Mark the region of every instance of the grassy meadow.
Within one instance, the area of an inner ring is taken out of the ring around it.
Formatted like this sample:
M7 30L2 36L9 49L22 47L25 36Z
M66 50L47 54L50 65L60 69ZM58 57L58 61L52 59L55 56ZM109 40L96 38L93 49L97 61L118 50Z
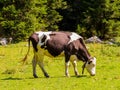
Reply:
M22 65L22 63L20 62L26 53L27 51L27 42L20 42L22 43L8 45L6 46L0 46L0 90L120 90L120 46L115 45L99 44L87 44L87 47L91 55L96 57L97 59L96 76L91 77L85 69L85 71L84 75L80 75L80 76L81 77L76 77L74 74L72 65L70 65L70 70L69 70L71 77L69 78L65 77L64 74L64 59L63 57L59 58L50 58L46 56L44 61L46 70L47 70L50 76L50 78L45 78L39 67L37 65L37 73L39 77L40 78L33 78L32 73L32 64L31 64L33 53L31 48L28 59L27 58L27 63L26 65ZM79 61L78 64L78 69L80 74L82 73L82 66L83 62Z

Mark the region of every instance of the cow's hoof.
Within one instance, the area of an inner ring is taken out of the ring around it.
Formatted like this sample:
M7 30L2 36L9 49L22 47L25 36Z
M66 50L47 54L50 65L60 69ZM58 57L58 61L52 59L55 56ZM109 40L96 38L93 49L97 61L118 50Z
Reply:
M46 78L47 78L51 77L46 73L44 74Z
M77 76L79 76L81 75L77 72L75 72L76 77Z
M71 76L68 74L64 75L69 78Z
M67 76L65 75L63 76L69 78L71 76Z
M38 78L38 76L36 75L32 75L35 77L33 78Z
M47 78L51 77L49 76L49 75L45 77Z

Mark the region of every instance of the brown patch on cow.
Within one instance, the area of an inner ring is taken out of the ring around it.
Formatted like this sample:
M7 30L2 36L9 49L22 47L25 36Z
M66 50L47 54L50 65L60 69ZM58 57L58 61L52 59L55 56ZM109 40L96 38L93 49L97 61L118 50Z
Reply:
M67 35L61 32L52 32L54 33L50 34L50 39L47 41L46 46L49 53L54 56L54 57L59 55L62 51L63 53L63 51L68 43L70 39Z

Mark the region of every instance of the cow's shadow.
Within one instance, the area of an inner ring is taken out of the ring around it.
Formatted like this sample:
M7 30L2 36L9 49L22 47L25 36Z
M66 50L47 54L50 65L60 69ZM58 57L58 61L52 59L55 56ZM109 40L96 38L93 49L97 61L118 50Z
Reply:
M7 77L9 78L0 79L3 80L22 80L24 78L19 78Z
M48 79L50 78L81 78L90 77L87 75L81 75L77 76L73 75L69 77L63 76L50 76ZM38 78L30 77L28 78L26 79L36 79ZM46 78L47 79L47 78L43 76L44 77L37 77L40 78Z
M85 78L85 77L88 77L88 75L79 75L79 76L75 76L74 74L73 76L67 77L66 76L51 76L48 78L49 79L49 78ZM43 76L43 77L38 77L38 78L46 78L47 79L46 77ZM29 79L35 79L34 77L30 77ZM37 79L37 78L36 78Z
M74 75L69 77L63 76L52 76L48 78L48 79L51 78L85 78L89 76L85 75L82 75L76 76ZM36 78L32 77L24 78L18 78L10 77L6 77L8 78L4 78L0 80L17 80L30 79L35 79L46 78L47 79L46 77L40 77Z
M78 75L80 76L76 76L74 77L80 78L89 77L86 75Z

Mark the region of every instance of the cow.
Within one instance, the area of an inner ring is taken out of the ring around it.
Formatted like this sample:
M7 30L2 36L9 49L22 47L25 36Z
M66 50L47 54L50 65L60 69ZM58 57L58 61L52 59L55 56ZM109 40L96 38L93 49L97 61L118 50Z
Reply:
M56 31L48 31L46 32L40 31L36 32L35 32L29 37L28 42L28 51L23 60L23 62L25 62L27 58L28 54L30 50L30 42L32 42L33 49L34 55L32 61L33 70L33 74L34 78L38 78L37 74L36 73L36 65L38 64L40 67L45 77L49 77L48 73L47 72L44 68L43 62L44 60L44 56L46 55L50 57L57 57L64 56L65 58L65 75L68 77L70 77L68 67L69 67L69 63L71 62L74 68L75 75L78 76L79 76L79 73L77 69L77 62L75 61L80 60L84 62L84 63L82 67L82 75L84 72L84 68L86 68L90 75L93 76L96 74L96 58L91 56L88 51L85 45L83 38L81 36L74 32Z

